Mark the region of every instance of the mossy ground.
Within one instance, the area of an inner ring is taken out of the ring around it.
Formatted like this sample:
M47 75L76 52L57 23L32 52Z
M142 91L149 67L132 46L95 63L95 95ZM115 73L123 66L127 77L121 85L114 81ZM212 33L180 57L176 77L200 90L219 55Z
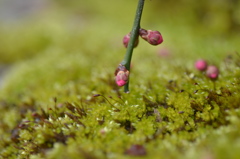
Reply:
M19 21L4 23L0 26L1 39L0 56L1 64L9 67L3 81L1 92L0 150L1 158L130 158L139 156L146 158L236 158L240 155L240 95L240 74L239 33L229 29L226 17L227 13L220 3L209 9L214 11L209 13L210 19L204 23L199 22L195 13L199 6L187 0L183 0L174 5L172 2L146 1L141 26L147 29L158 30L163 34L164 43L156 47L150 46L142 40L134 51L132 63L130 85L130 94L125 94L114 82L114 71L124 56L125 50L121 42L123 36L131 30L137 2L122 1L118 2L108 0L104 2L53 1L41 12ZM198 58L203 58L219 67L220 73L218 80L212 81L205 77L204 73L198 72L194 67L194 63ZM188 8L187 3L191 3L192 7Z

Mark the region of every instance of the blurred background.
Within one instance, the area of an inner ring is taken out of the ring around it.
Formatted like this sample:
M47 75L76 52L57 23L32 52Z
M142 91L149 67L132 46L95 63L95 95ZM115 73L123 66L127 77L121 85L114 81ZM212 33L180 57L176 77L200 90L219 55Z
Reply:
M89 1L80 0L0 0L0 64L6 64L32 57L52 47L58 47L61 49L76 49L82 42L81 36L86 36L82 34L89 34L88 36L97 39L102 42L102 39L111 40L119 38L121 42L121 36L131 29L137 3L137 0L127 1L110 0L100 1L87 0ZM218 40L222 38L227 39L231 36L239 35L240 21L240 5L239 0L204 0L200 1L182 0L177 1L171 0L167 1L159 0L146 0L144 12L143 13L142 26L161 31L166 38L171 38L182 39L178 36L189 36L187 33L197 37L212 38ZM100 37L98 32L102 32L105 37ZM166 34L169 32L178 33L172 37L172 34ZM110 27L115 32L108 32Z
M34 69L42 73L31 75L20 74L17 78L24 76L39 80L40 76L46 75L45 82L52 79L55 81L54 73L69 73L68 79L65 80L89 77L94 69L98 72L101 70L95 68L101 68L107 72L112 73L123 58L125 53L125 49L122 44L122 37L131 30L138 0L106 0L102 1L88 0L0 0L0 77L3 77L4 72L11 66L19 67L25 64L25 68L31 68L35 67L40 69ZM171 0L166 1L162 0L146 0L142 18L141 27L148 29L161 31L165 42L159 46L153 47L142 41L136 50L138 55L133 57L133 63L146 63L147 59L151 64L155 59L155 53L162 51L164 55L171 54L172 58L183 60L186 65L186 60L194 60L198 58L206 58L216 63L227 55L239 51L240 19L240 0L204 0L200 1L184 0L175 1ZM62 70L58 72L55 70Z

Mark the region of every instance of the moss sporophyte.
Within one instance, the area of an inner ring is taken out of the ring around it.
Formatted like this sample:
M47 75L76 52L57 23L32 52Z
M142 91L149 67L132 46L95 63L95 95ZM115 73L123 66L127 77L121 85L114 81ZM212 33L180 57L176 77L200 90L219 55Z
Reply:
M124 59L119 65L115 72L115 80L117 85L120 86L124 86L124 92L129 93L129 83L130 67L133 50L138 44L139 38L139 36L152 45L158 45L162 43L163 41L163 39L161 33L158 31L146 30L140 27L140 23L143 9L145 0L139 0L136 12L134 23L132 29L132 31L125 36L124 35L123 41L123 45L127 48L126 53ZM124 70L124 71L122 70L123 68Z

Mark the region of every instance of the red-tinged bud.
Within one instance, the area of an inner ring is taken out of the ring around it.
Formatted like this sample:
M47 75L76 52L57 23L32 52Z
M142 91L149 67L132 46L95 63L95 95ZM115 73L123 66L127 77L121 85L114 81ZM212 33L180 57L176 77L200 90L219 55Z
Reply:
M148 31L144 29L140 28L139 30L139 34L141 37L142 38L147 41L148 37L147 39L148 33Z
M206 76L210 78L211 79L217 79L219 74L219 71L217 67L213 65L209 65L211 66L208 66L206 72Z
M128 46L128 42L129 44L131 34L129 33L123 37L123 44L125 47L126 49ZM139 38L137 38L135 42L134 47L137 47L139 42Z
M158 31L154 31L150 30L140 29L139 32L139 34L141 37L142 38L152 45L158 45L162 43L163 42L163 38L160 32Z
M198 60L195 62L195 68L199 70L200 71L205 71L206 70L208 65L206 61L202 59Z
M129 71L125 68L126 67L120 64L116 70L115 73L115 80L117 85L120 86L124 86L128 81L129 75Z
M153 45L158 45L162 43L163 41L163 39L161 33L157 31L153 31L149 30L148 33L149 33L148 38L148 42Z

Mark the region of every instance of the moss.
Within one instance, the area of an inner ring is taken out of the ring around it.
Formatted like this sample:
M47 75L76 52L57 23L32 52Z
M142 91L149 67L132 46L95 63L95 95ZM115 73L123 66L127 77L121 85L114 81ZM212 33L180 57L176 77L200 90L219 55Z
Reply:
M238 39L238 34L225 35L220 29L212 34L197 22L192 20L194 15L187 17L187 12L194 12L190 7L178 15L182 21L172 18L171 14L158 14L165 22L155 20L155 12L161 13L158 8L151 12L147 5L142 24L153 28L159 28L165 40L161 47L150 47L141 40L139 46L135 49L131 71L130 94L124 94L122 88L116 87L113 77L114 69L120 61L125 51L121 43L122 35L125 35L130 17L119 13L125 6L125 2L114 2L118 4L116 15L113 15L113 7L107 10L104 3L81 2L88 6L77 12L79 8L74 1L63 7L62 2L38 15L38 20L31 19L24 22L9 34L2 26L0 32L4 32L3 38L8 38L4 42L5 47L1 47L1 63L9 63L11 67L4 78L0 93L0 109L1 113L0 128L1 137L0 144L0 157L5 158L98 158L130 158L134 157L149 158L234 158L239 157L240 102L239 98L240 70L240 59L238 53L233 52L239 50ZM218 66L220 70L220 77L215 81L206 78L204 74L194 69L194 61L200 57L204 58ZM11 37L14 35L28 33L24 36L24 40L11 47L16 41ZM170 56L162 56L158 54L162 48L168 49ZM135 9L135 2L130 2L127 7ZM217 32L221 32L221 36L213 36ZM172 25L171 18L178 25ZM30 30L26 26L33 26L34 29ZM148 5L156 4L160 2L151 2ZM177 11L181 11L181 6Z

